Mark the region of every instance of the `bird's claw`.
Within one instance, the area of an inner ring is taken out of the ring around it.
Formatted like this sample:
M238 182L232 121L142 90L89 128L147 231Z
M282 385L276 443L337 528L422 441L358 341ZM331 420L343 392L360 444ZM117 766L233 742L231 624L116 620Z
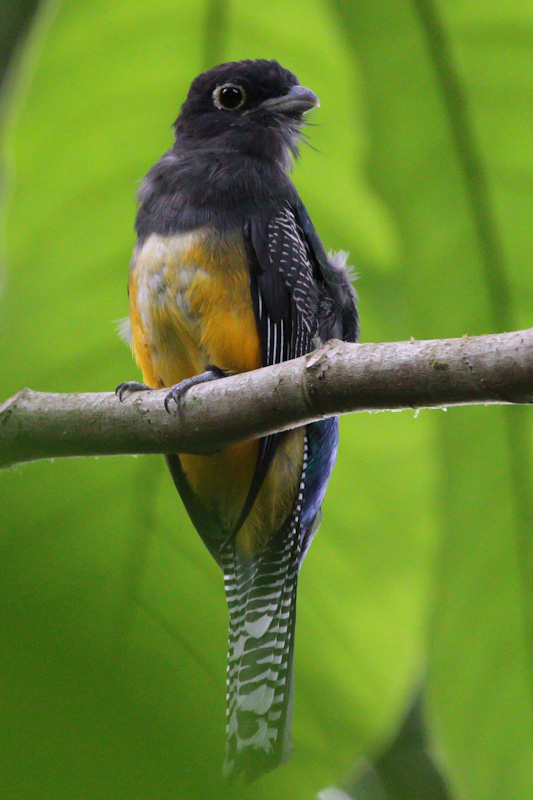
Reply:
M185 379L172 387L166 396L164 402L166 411L170 413L169 402L174 401L179 407L179 401L189 389L193 386L219 379L228 375L227 371L215 366L208 366L206 370L202 373Z
M132 393L143 391L152 389L148 385L135 381L127 381L119 384L115 389L115 393L121 403L122 403L126 396Z
M191 379L186 379L173 386L164 399L164 405L166 410L170 415L170 402L174 401L177 407L181 398L194 383L189 381Z

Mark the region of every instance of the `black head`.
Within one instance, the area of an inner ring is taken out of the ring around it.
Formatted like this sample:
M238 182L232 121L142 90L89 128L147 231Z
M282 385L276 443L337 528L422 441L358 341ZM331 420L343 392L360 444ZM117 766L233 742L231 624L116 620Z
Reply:
M287 167L291 153L297 155L297 146L304 113L320 103L313 92L300 85L295 75L275 61L263 60L228 62L201 74L193 81L176 123L176 146L180 149L237 151L247 155L275 160Z

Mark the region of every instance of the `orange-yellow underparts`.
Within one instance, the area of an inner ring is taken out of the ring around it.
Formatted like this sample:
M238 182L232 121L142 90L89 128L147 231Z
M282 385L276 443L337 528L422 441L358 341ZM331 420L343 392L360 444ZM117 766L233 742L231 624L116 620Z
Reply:
M165 237L153 234L135 249L131 264L129 288L132 348L146 384L155 388L169 387L214 365L224 370L237 373L261 367L260 343L250 291L247 257L240 236L221 236L207 228L196 232ZM192 489L206 508L217 515L228 531L234 527L251 484L258 455L258 442L248 442L209 456L180 455L182 466ZM303 449L303 429L287 433L281 441L275 459L253 507L237 538L242 550L249 553L261 547L271 532L281 526L292 507L298 488Z

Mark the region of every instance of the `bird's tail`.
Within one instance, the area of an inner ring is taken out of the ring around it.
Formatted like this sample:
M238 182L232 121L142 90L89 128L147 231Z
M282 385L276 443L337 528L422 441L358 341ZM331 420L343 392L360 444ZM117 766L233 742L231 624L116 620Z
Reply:
M241 775L248 782L273 769L288 758L291 748L292 688L294 639L298 572L301 558L301 534L296 513L283 530L271 536L262 553L250 559L239 556L232 542L224 556L225 587L230 616L228 655L227 700L227 736L224 775L232 778Z

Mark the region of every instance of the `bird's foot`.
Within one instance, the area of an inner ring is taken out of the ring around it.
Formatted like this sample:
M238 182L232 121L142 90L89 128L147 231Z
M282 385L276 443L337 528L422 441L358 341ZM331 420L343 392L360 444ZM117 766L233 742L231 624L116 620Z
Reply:
M128 381L119 384L115 390L115 393L120 401L122 402L127 395L146 390L151 390L152 387L142 383L135 381Z
M227 376L228 372L215 366L210 366L202 373L183 380L171 388L164 401L165 408L170 414L170 402L173 401L178 405L180 400L191 387L202 383L220 379Z

